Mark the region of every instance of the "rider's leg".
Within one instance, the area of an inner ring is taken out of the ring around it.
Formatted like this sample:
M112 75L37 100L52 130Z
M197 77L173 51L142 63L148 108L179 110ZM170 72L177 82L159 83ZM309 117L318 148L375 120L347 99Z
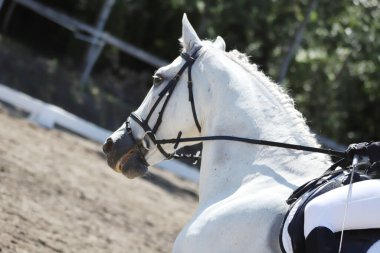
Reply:
M319 247L310 245L311 242L330 241L334 233L341 231L343 223L349 185L332 190L318 197L309 202L305 209L305 218L304 235L307 239L306 242L311 248L315 249ZM380 220L378 215L380 208L380 180L368 180L355 183L352 189L352 196L348 207L345 225L345 230L363 229L370 228L380 228ZM312 252L330 252L321 250Z

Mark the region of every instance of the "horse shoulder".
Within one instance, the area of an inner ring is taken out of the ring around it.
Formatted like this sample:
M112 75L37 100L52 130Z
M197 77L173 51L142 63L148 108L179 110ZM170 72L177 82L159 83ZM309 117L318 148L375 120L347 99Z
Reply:
M229 197L208 205L204 205L200 207L190 222L186 225L177 238L173 250L174 253L230 252L253 252L251 251L266 253L280 252L278 244L278 235L285 210L282 204L283 199L280 200L276 194L272 193L264 194L260 193L254 194L242 194L236 193Z

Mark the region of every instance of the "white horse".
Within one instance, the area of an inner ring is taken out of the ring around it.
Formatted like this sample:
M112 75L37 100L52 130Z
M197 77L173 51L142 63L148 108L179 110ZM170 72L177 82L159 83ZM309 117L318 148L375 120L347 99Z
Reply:
M159 144L160 148L156 148L152 139L167 139L176 138L181 131L181 138L222 135L229 135L318 147L316 139L307 126L303 117L294 107L293 100L277 85L257 69L256 65L250 64L246 56L236 51L225 52L225 43L220 36L213 42L201 41L184 14L181 43L183 52L189 55L197 55L196 62L191 62L192 90L186 85L189 77L186 71L180 72L173 90L166 88L169 82L189 59L177 58L169 65L161 68L154 74L154 84L141 105L134 114L134 118L114 133L105 145L108 152L111 148L118 151L108 157L108 162L111 167L131 178L143 175L146 171L146 164L154 165L166 158L177 149L185 145L181 142L174 144ZM321 175L331 164L329 155L222 140L204 142L199 183L199 205L191 219L178 235L173 247L174 253L226 253L239 252L276 253L281 252L278 241L282 219L288 207L284 200L300 185ZM132 132L133 140L116 142ZM193 104L189 102L189 92L193 93ZM133 149L120 148L129 145L134 145ZM380 252L378 248L371 252Z

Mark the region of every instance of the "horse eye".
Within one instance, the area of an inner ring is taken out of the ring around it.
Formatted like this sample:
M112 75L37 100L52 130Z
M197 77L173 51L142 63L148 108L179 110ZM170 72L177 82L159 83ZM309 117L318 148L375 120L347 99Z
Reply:
M158 74L156 74L152 76L153 78L153 82L155 86L157 86L161 84L164 80L164 78L160 75Z

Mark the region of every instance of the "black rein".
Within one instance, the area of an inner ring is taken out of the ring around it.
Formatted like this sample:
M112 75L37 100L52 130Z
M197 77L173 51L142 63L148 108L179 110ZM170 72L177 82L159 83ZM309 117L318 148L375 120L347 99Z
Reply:
M247 138L231 136L204 136L202 137L176 138L177 139L167 139L155 140L159 144L175 144L183 142L193 142L210 141L217 140L234 141L252 144L268 146L291 149L313 152L327 154L333 156L344 158L348 155L343 151L340 151L329 149L318 148L300 145L284 143L278 142Z

